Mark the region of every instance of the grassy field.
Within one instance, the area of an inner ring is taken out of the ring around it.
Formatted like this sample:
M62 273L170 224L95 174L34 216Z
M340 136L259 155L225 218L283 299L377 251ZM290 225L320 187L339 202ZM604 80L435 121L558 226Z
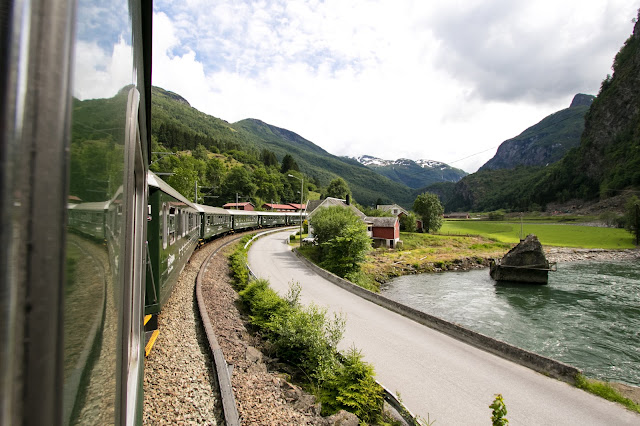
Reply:
M623 229L613 228L605 228L575 225L560 223L535 223L524 221L523 226L523 232L525 236L532 233L537 235L543 245L583 248L620 249L635 248L632 234ZM472 220L446 220L438 234L445 235L479 235L507 243L515 243L519 242L521 224L517 222L487 221Z

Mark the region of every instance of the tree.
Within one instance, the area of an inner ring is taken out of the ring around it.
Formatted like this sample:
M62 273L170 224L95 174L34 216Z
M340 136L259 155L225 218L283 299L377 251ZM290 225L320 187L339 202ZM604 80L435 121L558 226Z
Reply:
M427 232L436 231L441 228L443 220L442 217L444 209L437 196L432 193L426 192L419 195L414 202L413 207L414 212L422 219L423 225L423 229Z
M258 188L253 182L249 170L242 166L236 166L229 171L224 180L223 189L223 198L229 200L235 201L236 194L246 197L253 197Z
M263 164L267 167L271 166L278 167L278 161L276 155L271 151L270 151L266 148L262 150L261 155L261 160Z
M417 221L416 215L412 212L410 212L406 215L401 215L399 219L400 223L400 230L406 232L415 232L416 230L416 219Z
M636 239L636 245L640 244L639 243L640 237L640 199L636 196L631 196L627 201L625 205L625 228L631 233L635 235Z
M299 168L297 164L293 158L290 154L286 154L282 160L281 173L285 174L292 170L299 171Z
M192 152L192 156L197 159L205 161L209 160L208 159L208 150L201 144L199 144Z
M351 198L351 191L348 185L344 179L340 178L336 178L330 182L327 188L326 193L326 197L332 197L342 199L346 199L348 194Z
M352 272L358 271L361 263L365 258L367 253L371 248L371 240L368 236L366 224L349 208L334 206L320 209L311 218L311 225L320 247L321 252L322 266L342 277Z
M218 158L214 157L207 162L206 175L208 182L214 189L219 190L220 186L225 174L225 167L222 161Z

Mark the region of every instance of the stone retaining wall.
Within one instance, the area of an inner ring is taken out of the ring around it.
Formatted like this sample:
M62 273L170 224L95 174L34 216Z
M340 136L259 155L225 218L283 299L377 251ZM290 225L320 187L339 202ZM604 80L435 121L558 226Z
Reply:
M577 368L517 347L460 326L401 304L383 296L360 287L325 270L316 265L294 250L295 254L309 267L317 273L328 280L346 290L378 305L473 346L555 378L574 384L576 375L582 372Z

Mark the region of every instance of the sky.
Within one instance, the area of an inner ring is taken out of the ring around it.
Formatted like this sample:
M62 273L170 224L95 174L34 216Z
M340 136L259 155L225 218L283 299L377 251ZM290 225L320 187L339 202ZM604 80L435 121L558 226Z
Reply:
M322 1L154 0L152 84L182 95L194 108L232 123L250 117L293 131L335 155L359 156L367 154L390 160L401 158L438 160L471 173L491 158L502 141L516 136L551 113L568 107L575 93L597 94L601 82L611 71L614 56L632 31L640 0L328 0ZM129 46L121 34L109 51L97 41L78 45L105 62L114 62ZM92 97L91 91L101 90L106 84L90 83L82 97Z

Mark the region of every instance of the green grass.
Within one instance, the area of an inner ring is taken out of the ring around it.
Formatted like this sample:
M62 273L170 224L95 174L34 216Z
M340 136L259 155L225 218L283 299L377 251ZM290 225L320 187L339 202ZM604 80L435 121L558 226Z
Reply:
M623 396L610 385L607 383L589 379L582 375L578 375L576 378L576 387L579 388L608 400L622 404L629 409L640 413L640 406L631 400Z
M634 248L633 236L625 230L616 228L605 228L564 224L560 223L525 223L523 225L523 235L536 234L543 245L583 248L620 249ZM460 221L450 221L446 220L438 233L446 235L480 235L507 243L518 243L520 236L520 223L472 220Z

